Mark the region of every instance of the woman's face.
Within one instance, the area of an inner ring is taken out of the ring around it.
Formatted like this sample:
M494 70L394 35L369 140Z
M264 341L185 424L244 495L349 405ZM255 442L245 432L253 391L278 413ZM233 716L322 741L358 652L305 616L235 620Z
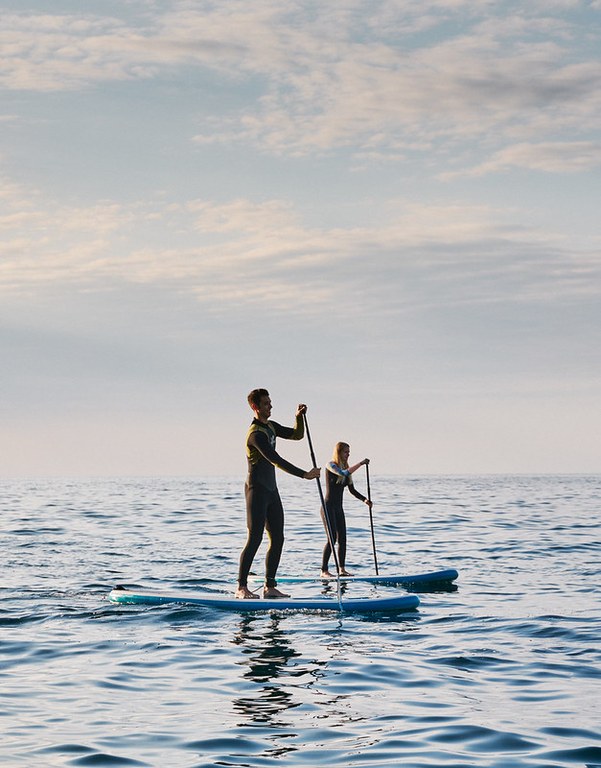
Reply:
M340 457L343 462L347 462L350 455L350 448L348 447L342 447L340 451Z

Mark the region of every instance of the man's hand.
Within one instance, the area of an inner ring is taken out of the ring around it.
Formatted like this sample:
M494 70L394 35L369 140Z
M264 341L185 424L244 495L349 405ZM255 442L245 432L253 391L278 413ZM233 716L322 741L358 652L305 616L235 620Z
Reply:
M296 416L302 415L306 413L307 412L307 408L306 404L298 404L297 409Z
M315 467L314 468L310 470L303 475L304 479L310 480L319 478L320 476L321 468Z

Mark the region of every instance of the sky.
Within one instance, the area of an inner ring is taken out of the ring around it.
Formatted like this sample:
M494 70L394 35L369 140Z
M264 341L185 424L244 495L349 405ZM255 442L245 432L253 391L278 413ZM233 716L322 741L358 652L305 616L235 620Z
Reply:
M297 404L304 402L319 465L326 464L338 440L351 443L351 459L371 458L371 474L601 473L601 257L600 250L601 0L369 0L97 0L0 0L0 474L7 476L244 476L249 390L265 386L273 397L273 420L291 425ZM305 470L311 465L307 443L278 442L279 453Z

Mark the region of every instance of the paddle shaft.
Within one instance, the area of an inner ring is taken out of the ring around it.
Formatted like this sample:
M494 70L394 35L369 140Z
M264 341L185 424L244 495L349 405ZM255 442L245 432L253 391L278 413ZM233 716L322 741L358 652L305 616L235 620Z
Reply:
M338 600L341 606L341 596L340 569L339 560L335 548L335 544L330 520L319 477L316 478L320 500L324 513L324 517L326 525L326 533L336 568L337 580L337 588ZM317 469L317 464L312 442L306 414L304 412L303 417L313 467Z
M369 463L365 463L366 469L367 490L369 506L369 513L371 533L373 555L374 559L375 573L379 576L378 564L377 560L374 527L371 500L370 477L369 474Z

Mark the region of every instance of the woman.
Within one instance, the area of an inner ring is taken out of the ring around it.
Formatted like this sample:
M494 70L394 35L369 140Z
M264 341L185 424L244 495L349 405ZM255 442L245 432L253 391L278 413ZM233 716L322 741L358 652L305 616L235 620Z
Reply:
M333 459L326 467L326 490L325 503L328 514L332 542L338 546L338 560L341 576L352 576L345 568L346 548L346 523L342 501L344 489L348 488L351 494L365 503L371 508L373 503L356 490L353 484L352 474L360 467L370 462L367 458L349 468L348 462L350 450L348 443L338 442L334 448ZM328 569L329 560L332 553L329 537L323 551L321 574L321 578L334 578ZM327 532L327 523L323 508L321 514Z

